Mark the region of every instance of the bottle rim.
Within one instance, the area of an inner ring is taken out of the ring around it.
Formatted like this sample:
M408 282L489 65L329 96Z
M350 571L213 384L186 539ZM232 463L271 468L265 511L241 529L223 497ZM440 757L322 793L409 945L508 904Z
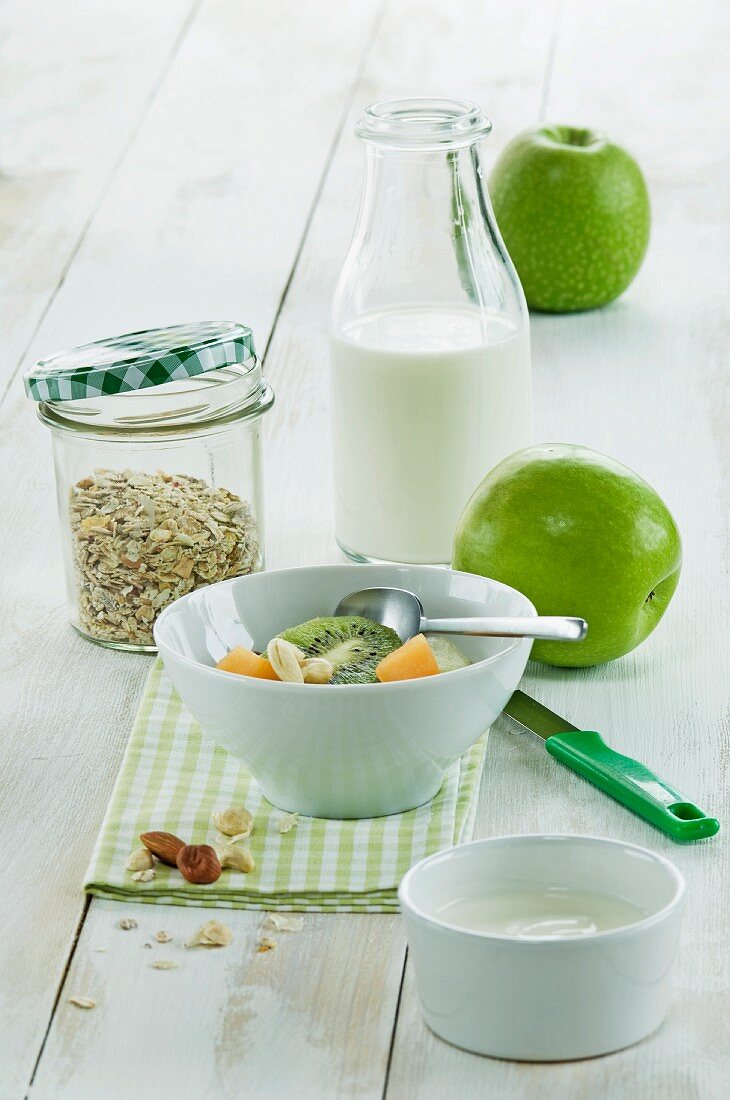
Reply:
M355 128L356 136L369 143L412 149L429 149L470 145L484 138L492 129L491 121L485 116L477 104L468 100L424 97L381 101L367 107Z

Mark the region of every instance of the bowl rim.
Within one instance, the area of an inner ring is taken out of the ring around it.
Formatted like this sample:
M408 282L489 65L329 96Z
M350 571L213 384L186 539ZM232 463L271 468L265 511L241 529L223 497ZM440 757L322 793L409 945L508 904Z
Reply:
M403 877L398 889L398 898L402 911L431 927L475 939L508 943L528 950L547 945L561 950L574 948L578 944L586 944L610 938L619 938L662 922L683 903L687 880L673 861L647 847L623 840L591 834L567 833L535 833L506 834L494 837L481 838L445 849L424 858L410 868ZM495 844L518 845L523 842L535 840L588 843L595 846L619 847L638 852L662 866L674 883L674 891L669 901L660 909L636 921L603 931L562 936L545 936L525 937L468 929L433 916L416 905L409 895L414 879L427 864L450 861L455 852Z
M190 601L201 593L216 588L233 585L249 578L266 575L306 573L317 570L342 569L362 571L377 571L389 566L375 563L327 563L319 565L300 566L261 571L216 582L183 595L163 609L153 625L153 636L160 655L169 654L177 661L208 674L245 684L253 690L279 692L283 689L305 691L309 697L314 691L331 693L332 686L336 687L339 695L346 690L351 693L372 689L375 684L305 684L280 682L244 676L210 666L179 652L158 637L158 629L179 605ZM516 638L512 640L502 639L509 643L495 654L460 668L433 676L381 683L376 686L392 691L404 690L417 684L436 684L445 676L459 676L465 681L466 676L501 661L530 639ZM476 574L437 565L423 565L402 563L405 568L470 577L519 596L525 601L532 615L538 615L535 606L524 593L502 582Z

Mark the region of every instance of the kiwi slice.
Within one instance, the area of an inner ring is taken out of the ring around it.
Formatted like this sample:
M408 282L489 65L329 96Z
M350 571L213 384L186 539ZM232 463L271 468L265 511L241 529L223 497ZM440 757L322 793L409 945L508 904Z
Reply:
M457 646L449 639L440 635L431 635L426 638L435 657L441 673L468 666L471 663Z
M294 644L309 657L323 657L330 661L335 669L331 684L360 684L376 682L375 670L380 661L392 651L400 647L402 643L396 632L387 627L363 617L353 616L334 616L314 619L282 632L280 637Z

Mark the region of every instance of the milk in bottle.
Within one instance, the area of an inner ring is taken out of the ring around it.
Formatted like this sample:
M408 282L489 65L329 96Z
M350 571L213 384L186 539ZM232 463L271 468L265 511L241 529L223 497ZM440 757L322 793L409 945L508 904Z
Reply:
M457 521L470 496L486 473L505 456L531 443L531 390L529 328L524 296L493 219L483 182L477 147L490 125L476 106L459 101L407 100L370 107L356 130L366 146L366 180L358 224L335 294L331 332L331 411L336 492L336 533L341 548L354 559L422 563L448 563Z

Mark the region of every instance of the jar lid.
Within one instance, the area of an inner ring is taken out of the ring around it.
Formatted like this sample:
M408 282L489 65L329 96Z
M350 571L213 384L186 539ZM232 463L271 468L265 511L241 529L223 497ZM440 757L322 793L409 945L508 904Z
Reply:
M25 373L24 382L27 396L38 402L73 401L121 394L188 378L256 358L252 333L248 326L233 322L202 322L141 331L86 344L65 352L40 360Z

